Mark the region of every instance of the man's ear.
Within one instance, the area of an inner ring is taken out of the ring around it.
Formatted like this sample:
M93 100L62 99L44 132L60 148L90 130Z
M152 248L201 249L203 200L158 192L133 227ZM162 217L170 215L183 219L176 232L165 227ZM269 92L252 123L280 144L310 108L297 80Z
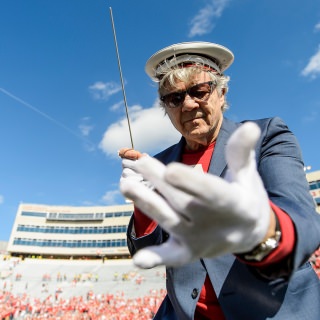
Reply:
M221 94L219 98L221 103L221 109L223 109L225 102L225 95L226 91L227 90L223 89L221 90Z

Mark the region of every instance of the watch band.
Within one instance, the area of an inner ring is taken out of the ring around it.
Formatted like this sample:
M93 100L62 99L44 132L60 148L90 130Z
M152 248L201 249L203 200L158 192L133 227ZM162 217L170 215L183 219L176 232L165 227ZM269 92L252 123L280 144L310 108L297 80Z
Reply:
M262 242L255 247L249 252L243 253L238 256L249 261L257 261L257 262L261 261L270 253L279 246L279 243L281 239L281 235L280 224L278 220L277 216L275 213L276 226L275 230L275 234L273 236Z

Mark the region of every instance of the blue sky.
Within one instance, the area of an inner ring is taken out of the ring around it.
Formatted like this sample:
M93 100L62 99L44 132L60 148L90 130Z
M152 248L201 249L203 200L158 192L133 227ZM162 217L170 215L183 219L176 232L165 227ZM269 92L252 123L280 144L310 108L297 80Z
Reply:
M235 121L276 116L282 117L299 140L305 162L313 170L320 170L319 128L320 116L320 0L299 1L295 0L192 0L187 1L113 0L0 0L0 133L1 137L0 178L0 240L8 240L19 203L33 203L53 205L110 205L126 203L119 191L118 184L121 173L121 162L117 157L117 149L131 144L123 100L109 9L112 8L135 149L152 154L177 141L179 137L158 107L156 87L144 72L145 61L156 51L168 45L186 41L209 41L225 45L234 52L235 62L226 72L231 78L229 96L230 108L225 115Z

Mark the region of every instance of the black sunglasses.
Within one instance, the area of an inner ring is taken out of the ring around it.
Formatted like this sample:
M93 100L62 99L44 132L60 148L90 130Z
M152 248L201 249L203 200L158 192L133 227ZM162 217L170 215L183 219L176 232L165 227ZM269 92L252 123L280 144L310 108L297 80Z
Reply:
M167 107L174 108L181 106L184 101L187 94L194 100L197 102L201 102L200 101L204 102L208 100L211 94L216 86L216 82L214 81L207 81L209 82L200 83L193 86L184 91L182 91L172 92L163 96L160 96L160 99Z

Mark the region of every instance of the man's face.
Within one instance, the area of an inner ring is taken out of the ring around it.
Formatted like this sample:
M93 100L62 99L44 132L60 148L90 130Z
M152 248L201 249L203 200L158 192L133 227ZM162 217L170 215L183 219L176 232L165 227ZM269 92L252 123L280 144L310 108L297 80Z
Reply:
M214 85L212 92L207 101L196 101L187 94L181 105L175 108L171 108L165 105L165 109L174 127L185 137L188 147L193 150L197 150L201 145L204 146L208 145L215 140L220 129L223 117L222 109L225 99L222 93L220 97ZM207 72L196 73L191 83L185 83L181 81L177 82L175 88L170 89L166 92L163 93L164 95L173 92L184 91L197 84L211 81L211 79Z

